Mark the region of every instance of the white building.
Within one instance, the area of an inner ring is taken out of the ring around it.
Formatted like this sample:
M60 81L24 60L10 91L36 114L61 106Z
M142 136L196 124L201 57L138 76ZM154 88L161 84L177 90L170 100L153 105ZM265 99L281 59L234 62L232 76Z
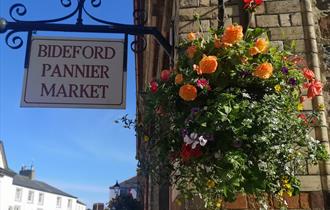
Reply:
M0 140L0 210L86 210L86 205L79 201L77 197L73 196L62 191L48 184L34 179L34 175L35 171L32 167L28 169L26 167L22 167L21 171L17 174L9 169L3 145L3 144Z

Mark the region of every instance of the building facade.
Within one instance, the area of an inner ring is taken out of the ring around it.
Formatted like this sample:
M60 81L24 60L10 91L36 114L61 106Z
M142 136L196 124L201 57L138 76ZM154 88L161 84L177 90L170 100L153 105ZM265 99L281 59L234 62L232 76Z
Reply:
M267 0L258 8L251 21L251 27L260 27L268 30L271 41L283 46L289 43L295 43L295 52L305 57L310 68L314 70L316 78L325 84L323 93L314 100L304 103L304 111L308 112L319 106L324 104L326 108L322 115L322 123L313 130L311 135L320 140L329 151L329 133L328 124L330 120L330 13L330 2L326 0ZM194 21L197 14L200 20L202 30L206 33L210 27L215 28L219 26L235 23L246 25L249 17L243 8L243 0L170 0L166 1L158 0L134 0L135 10L144 12L143 17L136 17L136 24L140 25L155 26L172 44L176 45L181 37L185 37L190 32L199 32L199 25ZM329 162L322 162L315 166L306 166L306 171L301 175L302 187L302 194L287 199L289 208L298 209L330 209L330 167ZM142 118L144 109L140 93L146 90L148 83L159 76L162 69L168 69L170 65L170 60L163 49L150 37L144 38L137 36L136 40L145 41L146 47L145 51L136 54L137 90L137 96L138 118ZM142 187L143 197L146 210L188 209L202 209L203 205L197 201L187 201L181 206L176 205L174 201L178 194L175 190L168 186L160 186L152 182L149 176L141 175L139 181ZM249 197L240 194L235 202L226 204L227 209L254 209L249 204ZM142 136L137 142L138 157L143 158L144 142Z
M109 196L109 201L110 201L118 196L123 195L132 195L133 199L137 199L139 197L137 196L138 190L137 177L135 176L120 183L118 183L117 181L115 185L110 187ZM118 191L117 193L116 191L117 189L114 188L118 187Z
M56 210L54 209L63 210L86 210L86 205L79 201L78 198L62 191L44 182L39 181L35 179L35 170L32 168L22 167L18 175L9 169L3 145L3 144L0 140L0 210Z

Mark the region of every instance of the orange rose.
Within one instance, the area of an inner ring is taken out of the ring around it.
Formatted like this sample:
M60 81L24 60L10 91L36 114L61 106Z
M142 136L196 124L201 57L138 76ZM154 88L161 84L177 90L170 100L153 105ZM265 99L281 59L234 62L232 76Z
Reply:
M214 40L214 47L216 48L220 48L222 46L221 39L216 36L218 35L215 35Z
M192 32L191 32L187 35L187 39L190 41L194 41L196 38L196 34Z
M186 53L188 58L192 59L197 51L197 47L193 45L191 46L190 46L186 49Z
M255 47L259 50L260 53L265 53L267 51L268 47L268 41L266 39L262 38L258 38L255 43Z
M249 54L252 56L256 55L260 52L258 48L257 47L253 47L249 49Z
M258 38L255 43L255 46L249 49L249 54L252 56L256 55L260 53L265 53L268 49L268 41L266 39L262 38Z
M200 72L202 74L209 74L214 73L217 69L218 64L217 61L217 57L215 56L205 56L205 54L199 63L199 71L196 72Z
M179 95L183 100L187 101L191 101L195 100L195 99L197 96L197 90L195 86L188 84L181 86L179 91Z
M253 76L255 76L261 79L267 79L272 76L273 68L272 64L267 62L260 64L253 73Z
M202 73L200 70L199 66L195 64L193 66L193 70L197 72L198 75L201 75Z
M182 84L183 80L183 75L181 74L177 74L175 77L175 84L176 84L179 85L177 84Z
M229 25L225 30L222 37L222 42L225 43L230 44L234 44L238 42L243 39L243 30L242 26L238 25L234 26L235 25Z

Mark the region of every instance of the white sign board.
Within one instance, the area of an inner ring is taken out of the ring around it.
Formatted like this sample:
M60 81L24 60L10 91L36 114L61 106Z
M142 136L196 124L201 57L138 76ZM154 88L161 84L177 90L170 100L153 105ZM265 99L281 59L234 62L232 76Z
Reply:
M93 39L71 38L37 37L32 37L31 44L28 67L25 72L21 106L26 107L60 107L83 108L125 108L126 80L126 49L125 40L121 39Z

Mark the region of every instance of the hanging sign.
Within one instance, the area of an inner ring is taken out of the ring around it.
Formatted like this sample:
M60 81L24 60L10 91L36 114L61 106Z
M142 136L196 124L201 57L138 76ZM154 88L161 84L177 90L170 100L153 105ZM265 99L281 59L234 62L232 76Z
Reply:
M127 58L126 39L93 39L71 38L37 37L32 37L31 42L28 67L25 72L21 106L26 107L58 107L81 108L125 108L126 78L126 60Z

